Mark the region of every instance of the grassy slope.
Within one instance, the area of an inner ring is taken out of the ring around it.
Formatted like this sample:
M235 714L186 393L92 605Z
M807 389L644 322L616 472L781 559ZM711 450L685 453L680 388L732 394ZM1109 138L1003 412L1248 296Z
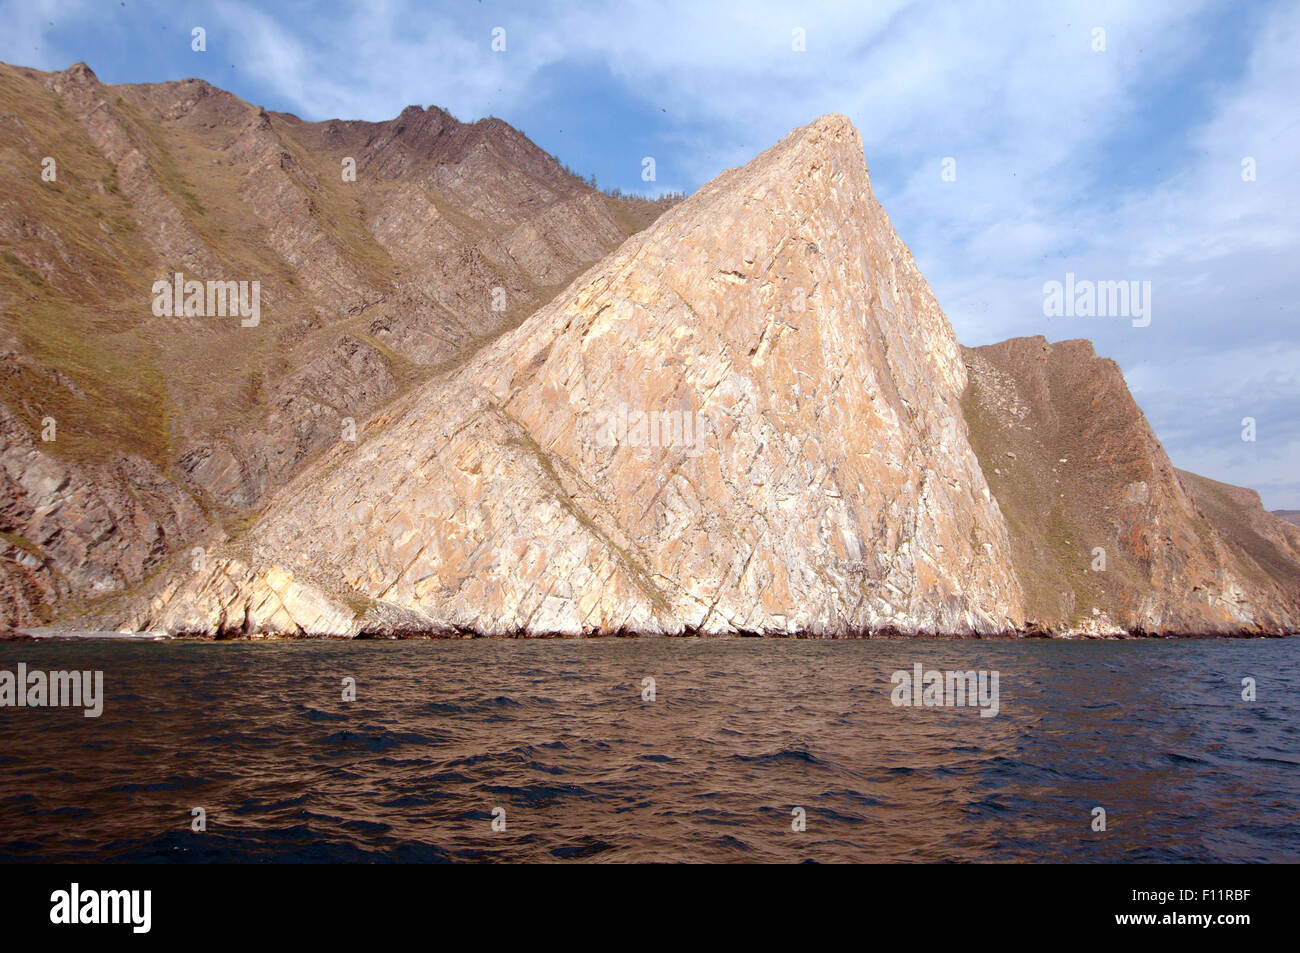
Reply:
M292 269L269 248L264 225L239 194L247 170L229 165L220 149L234 133L228 126L197 129L150 119L150 87L118 87L110 92L113 114L148 160L155 180L224 267L221 277L259 277L275 307L264 308L262 327L244 330L236 322L155 319L150 311L152 281L180 267L159 262L135 223L135 210L121 193L112 168L37 73L0 64L0 115L14 115L26 135L0 137L0 191L5 197L4 218L41 222L76 254L71 263L39 241L31 244L0 235L0 303L5 327L37 365L0 378L0 397L38 437L43 416L59 421L59 439L45 449L77 459L102 460L125 448L167 469L176 450L174 416L183 435L203 435L255 424L266 415L264 381L285 375L324 349L344 329L373 345L379 344L364 334L364 316L322 323ZM323 236L342 249L350 265L372 286L388 288L399 269L366 227L364 206L356 190L337 175L337 158L302 147L292 122L275 117L273 124L297 166ZM656 205L605 199L620 226L629 234L649 224L660 211ZM433 203L473 239L486 234L481 225L436 195ZM426 377L389 348L378 348L407 383ZM58 182L42 183L39 161L44 154L58 159ZM26 262L54 264L50 282ZM546 301L559 287L536 287L539 300ZM71 387L50 386L62 377Z
M28 249L14 233L0 238L0 301L4 327L38 366L20 364L15 373L0 375L0 398L39 439L42 417L53 416L58 423L58 441L43 446L57 453L100 461L124 449L163 465L170 455L167 389L148 337L148 298L143 309L131 306L127 292L145 265L131 207L118 191L114 172L54 96L19 70L0 66L0 113L15 116L26 134L0 136L0 184L5 220L38 223ZM57 159L57 182L42 182L40 161L46 154ZM41 240L51 228L57 235L57 247ZM46 275L23 260L54 267ZM66 257L76 264L71 269L57 260Z
M1146 588L1144 569L1130 557L1116 538L1111 494L1105 466L1092 471L1091 464L1107 437L1095 431L1102 420L1087 393L1078 392L1068 401L1039 398L1037 412L1019 424L1007 405L1007 395L990 391L974 372L962 403L971 443L1008 526L1017 573L1024 586L1031 618L1053 626L1081 624L1091 618L1094 607L1116 618L1126 606L1125 594ZM1106 572L1098 573L1091 570L1094 546L1106 550ZM967 362L985 359L976 350L963 348ZM1072 419L1055 420L1040 414L1071 413ZM1016 392L1017 402L1027 396Z

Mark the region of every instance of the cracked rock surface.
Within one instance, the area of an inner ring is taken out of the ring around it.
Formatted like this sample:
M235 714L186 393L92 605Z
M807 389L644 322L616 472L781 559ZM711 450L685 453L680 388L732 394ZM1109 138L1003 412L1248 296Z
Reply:
M871 191L858 133L844 117L828 116L795 131L745 167L724 173L588 271L549 304L441 379L429 383L370 420L357 445L338 445L281 492L245 541L198 573L182 571L124 620L132 627L203 633L236 630L342 635L410 629L493 634L726 633L849 635L888 632L983 634L1018 628L1025 615L1004 521L968 442L961 404L967 373L949 323Z

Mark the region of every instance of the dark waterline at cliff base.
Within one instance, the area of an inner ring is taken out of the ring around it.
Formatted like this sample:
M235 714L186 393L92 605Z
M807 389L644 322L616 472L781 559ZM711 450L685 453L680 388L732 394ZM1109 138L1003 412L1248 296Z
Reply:
M103 716L86 719L81 709L0 708L0 859L194 862L527 860L662 861L1300 861L1300 650L1294 640L1028 641L848 641L614 639L577 641L30 643L0 645L0 669L103 670ZM979 708L894 708L889 677L918 663L926 669L999 671L999 714L981 718ZM207 832L190 831L195 807L207 811ZM1243 702L1241 680L1256 679L1258 700ZM1094 807L1106 809L1107 831L1092 831ZM356 701L341 700L343 678L356 679ZM806 810L807 830L790 830L795 807ZM505 808L506 831L492 831L496 807ZM642 698L645 678L655 680L655 701Z
M367 642L386 641L530 640L689 639L723 640L744 639L853 641L858 640L1053 640L1057 641L1159 639L1247 639L1296 637L1300 632L1249 628L1215 632L1118 630L1114 631L1077 629L1057 631L1034 626L1022 629L979 632L921 632L889 626L869 631L838 632L831 634L816 632L768 633L737 631L720 634L688 630L676 635L620 630L593 633L537 632L520 629L508 632L485 632L471 629L413 630L362 632L355 634L287 634L279 632L225 632L215 636L204 633L168 632L160 630L120 631L69 628L35 627L0 632L0 642L63 641L149 642L154 641L214 642L286 642L319 641Z

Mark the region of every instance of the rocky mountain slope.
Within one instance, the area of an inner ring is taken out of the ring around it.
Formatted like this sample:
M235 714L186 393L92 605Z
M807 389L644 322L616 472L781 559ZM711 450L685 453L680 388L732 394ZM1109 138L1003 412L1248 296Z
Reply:
M964 351L970 382L964 401L973 444L1009 528L1016 574L1023 584L1030 624L1044 629L1165 634L1287 630L1300 620L1300 531L1264 510L1257 494L1175 469L1130 394L1116 363L1096 356L1089 341L1075 340L1051 344L1037 336Z
M169 553L212 534L238 533L272 490L405 389L454 364L520 320L663 209L654 203L618 202L585 186L514 129L496 119L463 125L438 108L410 107L390 122L310 122L260 109L199 80L132 86L104 86L83 63L55 75L0 64L0 480L0 616L18 624L38 623L141 581ZM178 272L191 279L260 282L260 321L247 327L239 316L153 314L153 283Z
M1300 628L1300 529L1264 511L1256 494L1174 469L1113 364L1082 341L1023 339L964 349L873 193L858 135L844 117L825 116L676 205L616 201L587 187L516 131L495 119L464 125L440 110L411 107L389 123L309 122L259 109L199 81L110 88L80 64L58 75L0 66L0 621L239 635L727 633L781 635L1282 633ZM153 311L152 286L179 271L196 280L260 281L261 320Z
M950 326L870 189L859 136L846 119L831 116L798 130L743 168L724 173L581 277L562 295L447 377L418 389L371 423L360 444L335 448L279 494L242 546L217 554L202 572L178 571L125 624L211 634L247 630L333 635L392 630L573 635L610 632L812 634L996 632L1019 627L1024 615L1004 524L967 441L959 403L967 378Z

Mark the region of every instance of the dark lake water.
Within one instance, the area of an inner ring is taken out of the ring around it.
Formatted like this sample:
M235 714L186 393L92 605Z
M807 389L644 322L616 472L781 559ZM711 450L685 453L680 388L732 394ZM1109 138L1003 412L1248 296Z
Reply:
M576 641L0 644L0 668L103 670L103 716L87 719L79 708L0 708L0 860L274 861L1300 861L1300 640L1084 642L628 639ZM890 674L923 668L998 671L999 714L981 718L978 708L893 706ZM1256 679L1258 700L1243 702L1241 680ZM195 807L206 810L207 832L190 830ZM356 679L356 701L342 701L342 679ZM1106 810L1106 831L1092 830L1094 807ZM505 830L492 830L494 808L504 808ZM794 808L804 809L806 830L793 831ZM655 679L655 699L642 700L646 677Z

